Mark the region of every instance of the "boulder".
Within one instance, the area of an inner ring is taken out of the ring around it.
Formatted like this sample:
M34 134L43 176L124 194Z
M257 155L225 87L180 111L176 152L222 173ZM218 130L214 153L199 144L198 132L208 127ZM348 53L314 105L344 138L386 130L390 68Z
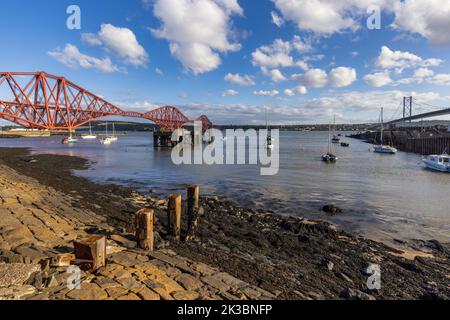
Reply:
M340 208L334 205L326 205L322 208L322 212L323 211L329 214L334 215L338 214L343 212L344 211Z

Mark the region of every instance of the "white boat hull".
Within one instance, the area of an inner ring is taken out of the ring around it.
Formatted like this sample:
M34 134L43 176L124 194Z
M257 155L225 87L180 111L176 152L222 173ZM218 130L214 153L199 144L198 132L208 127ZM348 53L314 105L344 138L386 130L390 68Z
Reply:
M85 135L87 136L82 136L82 139L88 140L92 140L97 138L97 136L91 135Z
M424 161L423 162L428 169L435 171L442 172L446 172L450 173L450 159L448 155L442 155L440 156L436 155L432 155L427 158L422 160Z
M394 154L398 152L398 150L396 148L388 146L375 146L374 148L374 152L378 153L387 154Z
M104 145L110 145L112 142L112 140L108 138L107 138L100 140L100 143Z

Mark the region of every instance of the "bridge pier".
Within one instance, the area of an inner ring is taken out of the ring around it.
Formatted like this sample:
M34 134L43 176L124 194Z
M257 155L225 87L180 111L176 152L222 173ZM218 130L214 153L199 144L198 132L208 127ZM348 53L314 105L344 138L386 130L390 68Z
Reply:
M172 132L154 131L153 134L153 145L155 148L164 147L173 147L178 143L171 140L172 135Z

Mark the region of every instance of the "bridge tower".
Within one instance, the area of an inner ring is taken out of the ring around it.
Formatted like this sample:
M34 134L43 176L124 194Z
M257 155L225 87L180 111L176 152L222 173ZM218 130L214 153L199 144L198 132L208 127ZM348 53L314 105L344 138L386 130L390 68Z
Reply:
M404 97L403 100L403 119L414 116L413 115L413 97L411 96L409 97ZM410 118L409 122L411 125L412 120ZM404 120L404 123L406 123L406 120Z

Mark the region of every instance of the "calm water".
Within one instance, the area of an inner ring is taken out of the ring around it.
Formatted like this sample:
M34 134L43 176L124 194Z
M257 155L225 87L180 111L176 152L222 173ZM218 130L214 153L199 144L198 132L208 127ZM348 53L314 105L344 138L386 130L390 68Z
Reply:
M184 190L186 184L197 183L202 186L202 192L223 194L244 205L270 209L283 214L299 215L317 219L325 219L338 224L345 230L356 232L371 238L383 240L417 238L450 241L450 174L435 173L422 168L420 155L401 153L393 156L375 154L369 151L370 145L356 140L349 140L351 148L338 148L337 152L340 159L335 165L328 165L319 160L326 148L327 132L280 132L280 170L277 176L260 176L258 166L177 166L172 163L169 151L154 151L151 134L139 133L120 138L118 143L108 146L101 146L98 141L82 141L78 144L70 146L62 145L60 137L23 139L0 139L0 147L31 147L35 153L50 153L81 156L91 160L91 169L75 173L100 182L110 182L133 187L147 193L151 189L162 195ZM323 205L333 203L344 209L344 213L336 217L328 217L320 211Z

